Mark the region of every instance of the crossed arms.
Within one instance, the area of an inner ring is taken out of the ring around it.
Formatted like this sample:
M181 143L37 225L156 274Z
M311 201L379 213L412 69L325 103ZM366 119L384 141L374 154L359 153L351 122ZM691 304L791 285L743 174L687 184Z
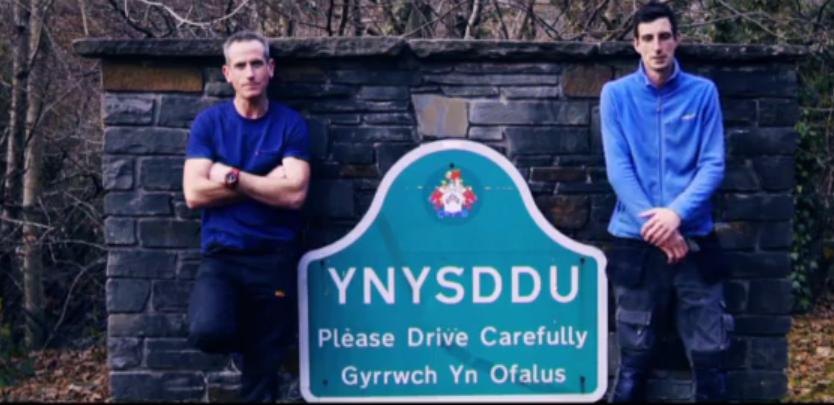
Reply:
M219 206L242 200L246 198L251 198L274 207L293 209L300 209L305 201L310 179L310 167L306 161L292 157L285 157L281 164L264 176L240 171L238 185L235 189L228 189L224 183L225 176L232 168L228 165L205 158L190 158L185 161L183 172L183 187L186 204L191 209Z

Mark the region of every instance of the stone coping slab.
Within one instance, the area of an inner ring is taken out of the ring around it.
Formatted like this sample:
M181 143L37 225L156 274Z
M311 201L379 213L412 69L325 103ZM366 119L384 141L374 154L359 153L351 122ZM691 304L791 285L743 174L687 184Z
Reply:
M437 60L449 59L500 60L576 60L632 57L636 55L630 42L587 43L583 42L543 42L492 40L420 39L409 40L398 37L320 38L282 38L270 39L271 52L274 57L308 58L312 59L358 57L396 57L406 52L413 53L418 59ZM110 59L117 58L192 58L219 57L222 53L222 40L206 39L157 39L125 40L101 38L87 38L74 41L74 48L77 53L85 57ZM769 61L794 61L808 54L807 47L783 45L714 44L682 44L677 54L686 59L722 60L730 62Z

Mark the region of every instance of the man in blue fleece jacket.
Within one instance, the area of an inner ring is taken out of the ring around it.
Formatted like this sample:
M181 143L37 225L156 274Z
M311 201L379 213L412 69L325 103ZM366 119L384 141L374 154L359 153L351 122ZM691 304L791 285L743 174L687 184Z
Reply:
M729 344L728 334L734 322L724 309L721 259L711 212L710 198L722 182L724 170L724 151L722 117L717 90L712 81L683 72L674 55L679 39L675 15L667 5L652 1L641 8L635 16L634 47L641 57L639 67L634 73L606 84L602 90L600 109L603 141L608 177L618 198L608 229L617 240L609 251L609 275L615 291L617 331L621 361L611 400L617 402L642 400L658 331L673 317L693 369L696 401L720 401L725 399L726 379L721 359Z

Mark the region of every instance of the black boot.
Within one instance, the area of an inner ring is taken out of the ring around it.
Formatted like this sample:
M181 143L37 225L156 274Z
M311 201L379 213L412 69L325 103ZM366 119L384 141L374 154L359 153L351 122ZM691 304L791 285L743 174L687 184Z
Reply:
M621 352L621 358L615 385L612 391L609 402L615 403L626 402L645 402L646 380L650 357L647 353L639 353L625 350Z
M726 373L723 369L722 360L723 352L694 352L692 356L695 385L695 398L696 402L722 402L726 401Z

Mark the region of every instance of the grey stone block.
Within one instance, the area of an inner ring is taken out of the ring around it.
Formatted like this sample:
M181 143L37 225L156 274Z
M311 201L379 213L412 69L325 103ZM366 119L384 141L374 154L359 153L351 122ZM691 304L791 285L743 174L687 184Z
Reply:
M240 378L240 373L228 371L220 371L216 372L211 372L207 373L207 380L208 398L209 402L233 402L231 403L243 402L239 390L241 385Z
M110 250L108 257L107 271L106 272L107 277L125 277L154 279L163 278L173 278L175 274L177 257L176 254L164 251L142 250Z
M793 200L791 196L786 194L764 195L731 194L723 196L719 202L724 211L720 218L725 221L750 220L767 220L780 221L792 219L794 210Z
M104 199L104 211L105 215L148 216L170 215L172 213L171 198L170 194L148 194L137 192L108 192Z
M685 402L692 399L692 381L687 379L664 378L662 379L650 379L647 384L646 399L651 402Z
M759 189L759 183L755 172L751 165L746 162L730 161L726 163L724 180L720 188L723 191L754 191Z
M200 264L198 261L185 261L181 260L177 268L177 279L184 280L194 280L198 272Z
M186 370L197 370L205 372L213 370L220 370L228 361L228 356L217 354L210 354L202 352L189 344L186 339L180 338L145 338L145 362L148 368L155 369L175 369L179 371Z
M110 337L184 337L187 333L187 323L184 314L110 314L108 317L108 332Z
M105 190L128 190L133 188L134 180L134 158L115 156L108 156L106 155L102 157L102 184Z
M196 96L167 94L163 94L160 99L160 103L158 125L164 127L186 128L190 127L192 122L201 111L213 105L223 101L222 99Z
M593 154L602 155L603 153L603 144L601 131L600 114L598 105L594 105L591 110L590 132L591 140L591 151Z
M443 137L466 137L468 126L468 119L467 119L469 104L466 100L458 98L454 98L432 95L413 95L412 100L418 125L418 131L422 136Z
M535 199L537 206L549 221L558 229L577 229L581 228L587 223L590 209L588 196L547 196L545 197L539 197Z
M591 221L602 222L607 224L614 210L617 201L615 195L611 194L606 194L602 195L591 195Z
M509 127L503 130L509 142L509 150L511 155L537 154L567 154L584 153L589 150L589 131L585 128L543 127Z
M420 75L410 71L384 70L374 70L364 69L362 70L341 70L329 72L328 75L333 83L346 83L351 84L401 86L404 85L418 85L421 81Z
M499 89L493 86L441 86L441 91L445 96L470 98L477 97L493 97L499 95Z
M205 394L205 383L202 373L196 371L192 372L117 371L116 371L110 374L110 389L112 398L117 402L134 401L189 401L194 402L202 400Z
M551 182L585 182L588 178L588 174L586 170L582 168L572 167L554 167L531 167L530 178L531 181Z
M150 127L110 127L105 129L104 138L104 152L111 154L171 154L182 155L185 151L188 134L187 130L181 129Z
M594 64L591 65L584 64L580 65L574 65L567 69L562 75L561 82L564 94L568 97L583 97L598 98L604 84L612 79L613 75L613 68L610 66Z
M426 74L424 77L424 84L459 85L479 86L488 83L495 86L516 85L555 85L559 84L559 75L553 75L515 74L487 74L481 75L452 73L453 74Z
M724 357L725 365L727 370L740 369L749 369L750 343L749 339L736 337L731 337L730 342L730 346Z
M191 220L151 219L140 219L138 224L139 232L139 239L142 246L147 247L181 248L200 247L200 222Z
M354 95L357 87L344 85L336 85L328 83L287 83L277 82L268 88L268 96L275 99L317 98L340 98Z
M721 102L722 114L725 125L729 124L732 125L747 124L747 125L755 123L757 119L756 101L747 99L723 99Z
M726 131L727 135L728 155L733 156L787 155L793 155L797 148L798 134L793 128L778 128L738 129L731 129Z
M469 127L468 137L473 140L494 141L499 141L503 139L503 129L500 127Z
M169 190L178 191L182 190L182 180L184 162L183 158L177 158L159 157L157 158L148 158L140 160L140 181L143 187L148 190Z
M791 263L790 258L787 252L766 252L752 253L727 251L724 255L732 277L737 278L776 278L787 277L791 270Z
M107 339L108 362L109 367L113 370L124 370L138 367L141 364L143 355L142 340L138 338L125 338L111 337Z
M751 314L790 314L793 306L792 282L787 279L768 279L764 280L751 280L747 312Z
M184 219L197 219L201 218L201 209L190 209L182 198L175 198L173 201L174 208L174 212L177 218Z
M412 128L408 127L331 127L330 132L334 142L347 142L402 141L412 140L414 136Z
M505 87L501 88L501 95L508 99L544 99L559 98L563 97L561 87L557 86L531 86L529 87Z
M786 222L773 222L761 223L760 227L761 229L759 240L759 247L762 249L786 249L790 247L793 241L793 224L790 220Z
M204 94L209 97L213 97L224 98L233 97L235 93L234 89L231 84L224 82L216 81L211 82L207 82L204 87Z
M775 338L754 338L750 339L751 343L750 356L750 363L752 368L772 370L778 370L780 371L788 366L788 343L786 338L781 337Z
M106 300L108 313L134 313L144 311L150 292L150 281L141 279L122 279L110 278L106 284Z
M135 230L135 220L130 218L120 218L110 217L105 219L104 225L105 233L105 240L108 245L132 245L136 243Z
M720 222L715 224L715 232L719 239L720 245L722 249L731 250L752 250L756 245L758 237L758 228L755 224L747 222Z
M361 121L361 115L357 113L335 113L331 114L317 114L310 118L316 120L323 121L324 126L328 123L334 125L346 125L359 124Z
M353 182L346 180L316 180L311 182L310 189L305 208L305 215L314 217L337 218L351 218L355 216L353 189Z
M384 174L404 155L418 146L414 144L380 144L376 146L377 162L380 173Z
M189 299L193 286L193 282L180 280L155 280L152 286L152 308L158 312L185 312L188 308Z
M363 116L364 122L371 125L413 125L415 121L411 114L407 113L376 113L374 114L367 114Z
M798 89L796 70L750 70L746 71L723 69L714 72L713 78L721 95L727 97L795 97Z
M753 160L755 169L759 176L763 188L768 191L784 191L791 190L795 184L795 162L793 157L771 157L758 157Z
M410 104L408 100L377 101L357 100L350 102L346 102L343 100L323 100L310 104L309 109L313 112L336 113L359 112L380 112L403 111L407 111Z
M368 145L349 143L351 144L338 143L333 145L332 149L333 153L333 159L340 163L349 164L371 164L374 160L374 150L372 146Z
M746 310L749 292L748 281L744 280L730 280L724 283L724 297L727 311L731 313L740 313Z
M529 125L533 124L540 125L588 125L590 113L588 103L584 101L514 101L506 102L485 100L481 101L471 101L469 118L471 124L488 124Z
M362 86L357 95L357 98L367 100L407 100L409 96L409 88L402 86Z
M317 118L309 118L307 121L311 152L313 159L320 160L324 160L327 154L329 142L329 136L327 123Z
M784 336L790 331L791 325L791 317L787 315L783 316L742 315L735 315L735 333L738 335L765 335Z
M554 192L556 194L562 193L563 194L585 194L608 193L613 191L609 183L603 180L595 181L593 180L589 182L561 182L556 184Z
M108 93L103 96L102 109L103 107L103 120L105 125L149 125L153 123L154 115L154 96L142 94L120 94Z
M760 127L769 127L767 126L781 127L792 126L796 124L800 117L799 106L795 99L758 99L759 113L759 121L758 123Z
M551 63L530 63L508 62L465 62L461 63L456 63L453 67L454 71L464 73L469 73L482 74L489 73L522 74L526 73L531 74L556 74L561 73L563 69L561 64Z
M728 373L727 387L728 399L732 400L759 401L778 401L783 399L787 392L787 378L783 371L770 371L746 370L744 371L733 371Z

